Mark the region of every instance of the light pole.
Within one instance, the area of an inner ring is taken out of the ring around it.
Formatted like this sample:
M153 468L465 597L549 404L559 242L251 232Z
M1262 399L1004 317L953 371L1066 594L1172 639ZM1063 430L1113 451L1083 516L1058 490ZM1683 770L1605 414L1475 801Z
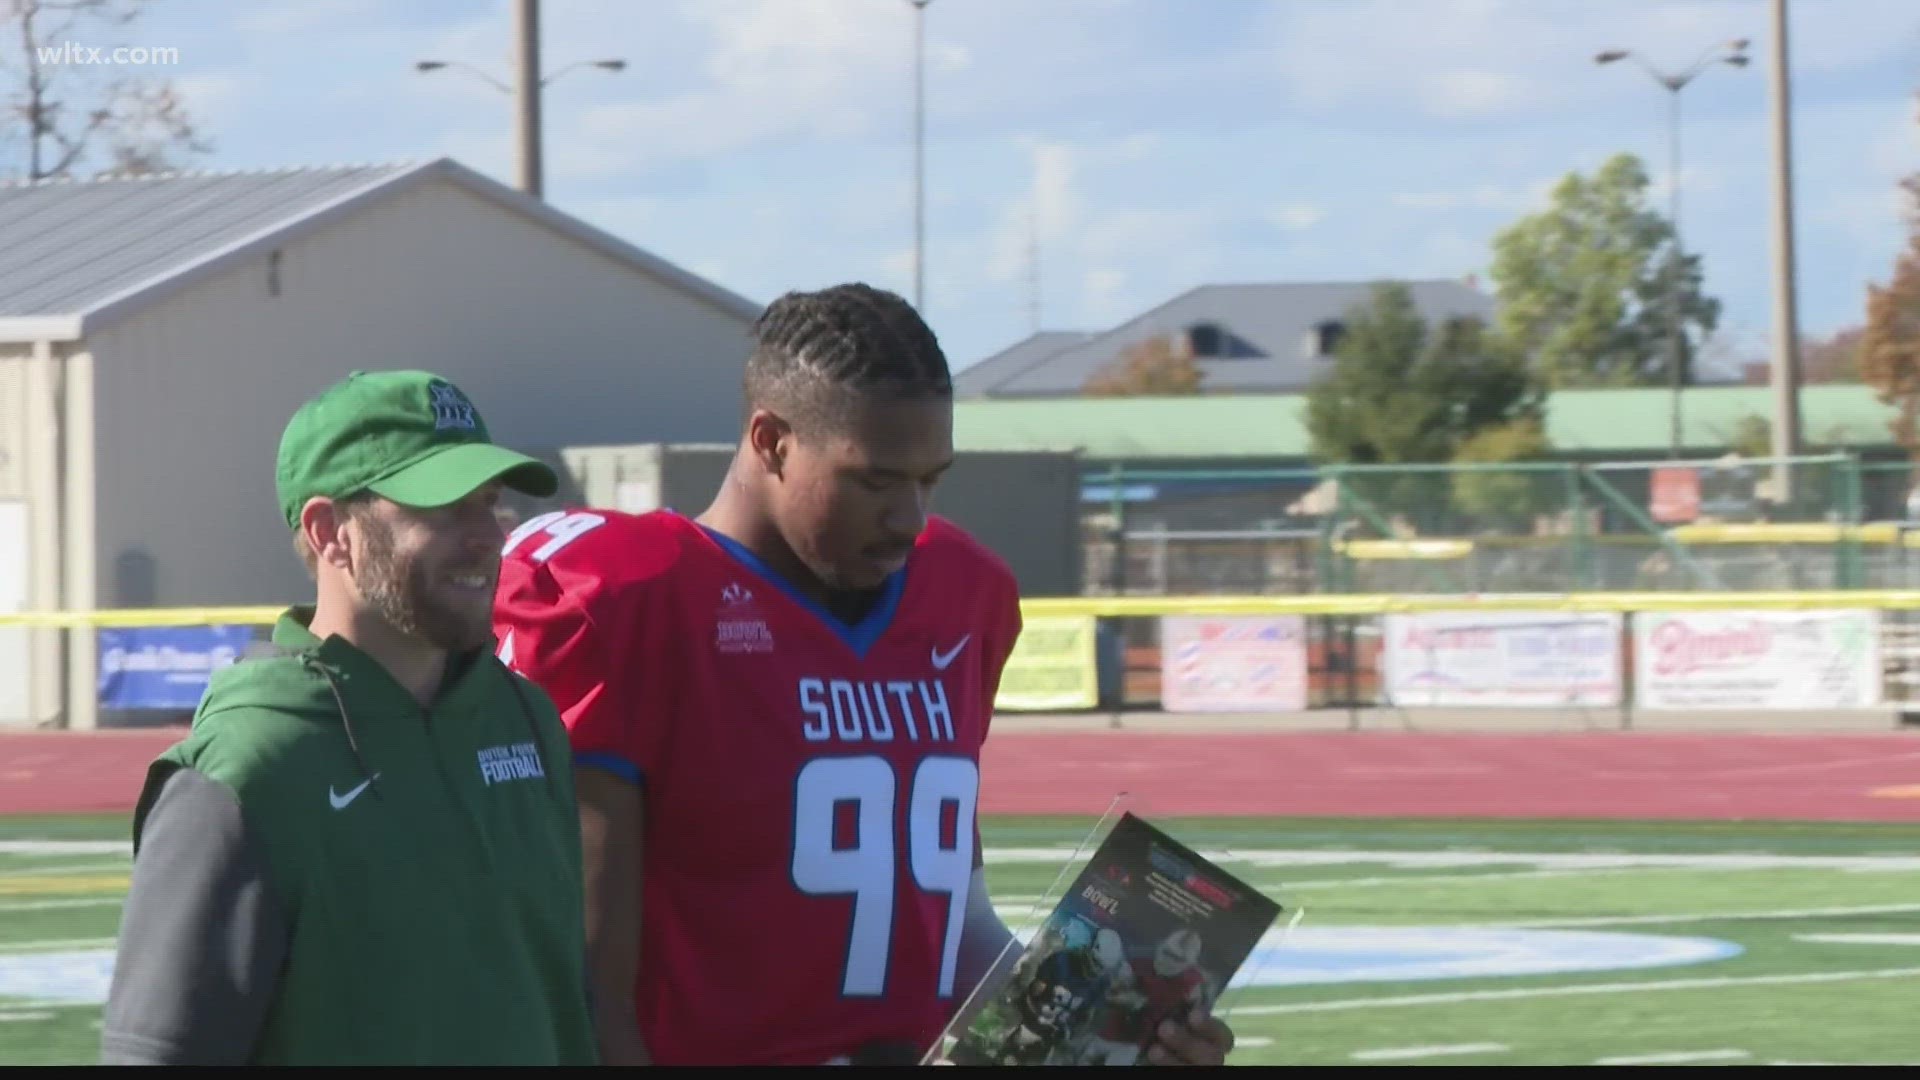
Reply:
M516 98L517 177L519 189L536 199L543 199L543 184L541 98L545 87L576 68L591 67L613 72L622 71L627 64L622 58L574 62L542 78L539 71L538 14L536 0L517 0L515 7L515 42L514 57L517 76L514 84L510 85L469 64L457 61L425 60L415 62L416 71L427 73L447 69L461 70Z
M924 171L925 80L924 71L924 31L925 9L931 0L908 0L914 7L914 37L915 41L914 76L915 85L914 104L914 306L925 318L924 295L925 232Z
M1798 334L1795 289L1795 260L1793 231L1787 0L1772 0L1772 48L1770 77L1773 142L1773 190L1774 310L1771 379L1774 403L1772 442L1776 501L1786 506L1792 499L1792 478L1789 458L1800 451Z
M1681 418L1681 394L1684 381L1685 334L1680 302L1685 258L1680 223L1680 91L1716 61L1743 68L1749 60L1745 53L1748 43L1744 38L1710 47L1686 70L1670 73L1656 69L1635 52L1622 49L1608 49L1596 55L1595 64L1605 65L1624 59L1632 59L1669 93L1669 177L1670 215L1674 237L1672 257L1669 264L1672 272L1666 285L1670 346L1670 457L1680 458L1682 445Z

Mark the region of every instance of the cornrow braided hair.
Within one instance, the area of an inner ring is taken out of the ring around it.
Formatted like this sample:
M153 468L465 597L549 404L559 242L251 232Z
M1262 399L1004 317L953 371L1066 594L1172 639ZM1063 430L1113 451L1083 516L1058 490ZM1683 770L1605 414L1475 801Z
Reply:
M755 323L756 344L746 366L747 407L767 406L788 414L792 422L810 425L831 422L840 412L846 395L881 394L891 396L952 395L951 370L935 335L913 307L899 294L854 282L812 292L789 292L770 305Z

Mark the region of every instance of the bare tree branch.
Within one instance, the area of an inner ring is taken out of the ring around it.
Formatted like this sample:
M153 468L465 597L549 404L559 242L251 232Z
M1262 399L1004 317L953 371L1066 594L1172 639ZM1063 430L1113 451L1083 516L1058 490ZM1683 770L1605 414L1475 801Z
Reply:
M14 50L0 46L0 76L4 76L5 104L0 113L0 143L24 150L0 150L0 174L21 174L32 180L73 175L87 168L126 174L148 173L176 167L182 157L208 153L213 148L196 127L173 81L147 76L131 76L103 65L63 62L67 46L110 52L116 46L115 30L135 24L147 0L0 0L0 22L12 22L14 33L0 37L16 46L18 57L8 55Z

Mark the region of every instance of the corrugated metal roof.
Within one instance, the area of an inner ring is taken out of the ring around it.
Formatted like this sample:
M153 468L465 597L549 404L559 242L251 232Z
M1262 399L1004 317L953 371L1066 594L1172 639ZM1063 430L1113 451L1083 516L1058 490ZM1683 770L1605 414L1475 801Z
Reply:
M0 314L0 318L71 316L87 312L115 297L172 274L252 236L283 226L344 196L395 177L417 165L391 164L85 180L62 180L0 185Z
M1156 336L1184 332L1200 323L1219 328L1225 355L1218 359L1199 358L1206 393L1281 393L1302 390L1331 365L1329 360L1314 355L1307 346L1313 329L1323 321L1338 321L1371 299L1372 281L1202 285L1113 329L1057 351L1010 378L998 380L988 393L997 397L1079 395L1090 376L1118 360L1127 349ZM1462 281L1419 280L1406 283L1416 310L1429 320L1468 315L1492 319L1494 299Z
M620 263L703 300L735 318L751 322L763 306L454 161L442 157L425 163L297 168L254 172L171 174L139 178L49 181L0 185L0 340L71 340L240 259L423 182L442 178L511 212L521 213Z
M1080 450L1092 461L1208 459L1305 459L1309 452L1302 395L1231 395L1154 398L982 399L956 402L955 441L960 449L973 451ZM1650 389L1564 391L1550 396L1547 403L1548 438L1559 453L1663 456L1669 443L1669 391ZM1800 389L1803 438L1822 445L1880 449L1892 445L1887 423L1896 411L1878 402L1870 388L1858 385L1818 385ZM1693 387L1682 394L1682 435L1688 452L1717 452L1725 447L1743 417L1771 417L1771 389L1743 387Z

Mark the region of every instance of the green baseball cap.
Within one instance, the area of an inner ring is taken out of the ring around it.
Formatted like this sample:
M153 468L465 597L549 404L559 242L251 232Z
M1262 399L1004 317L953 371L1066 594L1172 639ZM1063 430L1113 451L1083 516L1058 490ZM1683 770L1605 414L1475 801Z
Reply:
M297 528L302 507L313 497L344 498L366 490L407 507L431 508L458 501L493 479L528 495L544 498L557 493L558 476L542 461L493 444L480 413L455 385L434 373L414 369L376 372L355 371L304 404L287 424L279 448L276 475L277 493L289 527Z

